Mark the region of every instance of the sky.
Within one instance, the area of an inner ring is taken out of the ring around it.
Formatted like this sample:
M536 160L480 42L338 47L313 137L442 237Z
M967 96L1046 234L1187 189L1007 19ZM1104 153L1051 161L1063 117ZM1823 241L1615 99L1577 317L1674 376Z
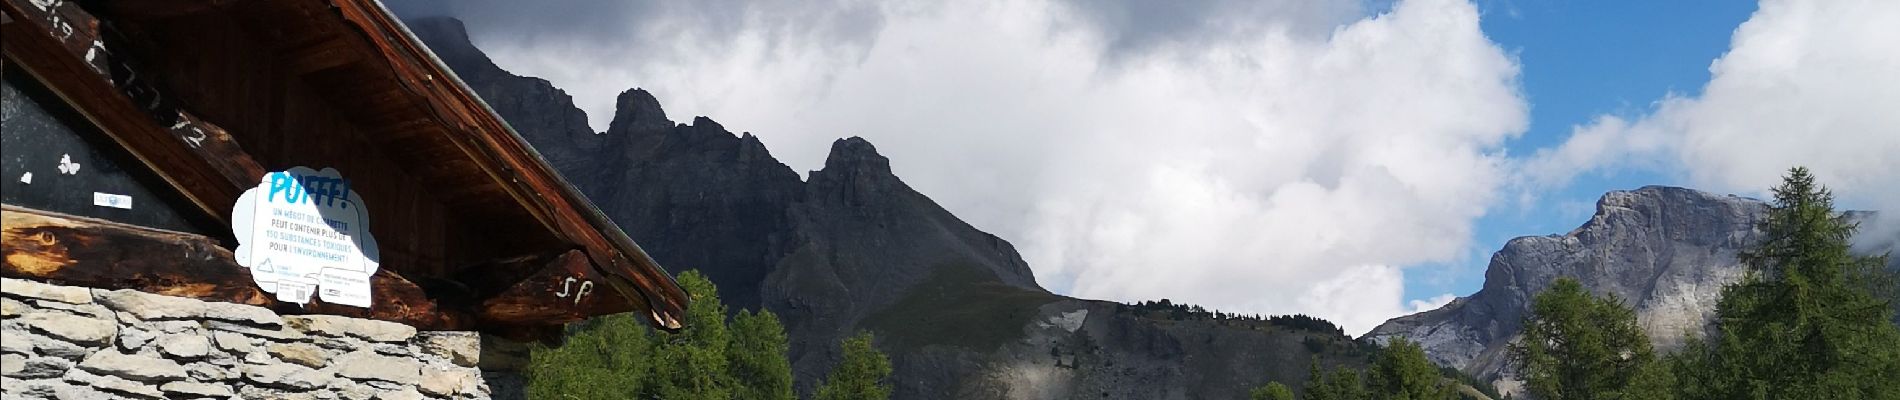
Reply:
M752 132L795 171L819 169L833 139L860 135L878 146L906 182L967 221L1015 243L1045 288L1072 296L1123 301L1167 299L1241 313L1318 315L1358 335L1387 319L1437 306L1479 290L1489 256L1511 237L1564 233L1586 222L1603 192L1668 184L1761 198L1790 165L1807 165L1853 209L1900 208L1900 33L1900 2L1881 0L1799 1L1338 0L1078 1L577 1L528 4L502 0L393 0L390 6L405 17L447 15L464 19L476 44L515 74L544 78L573 95L597 130L605 129L616 93L636 86L653 92L675 122L706 115L732 130ZM1900 222L1867 226L1881 237L1900 237Z

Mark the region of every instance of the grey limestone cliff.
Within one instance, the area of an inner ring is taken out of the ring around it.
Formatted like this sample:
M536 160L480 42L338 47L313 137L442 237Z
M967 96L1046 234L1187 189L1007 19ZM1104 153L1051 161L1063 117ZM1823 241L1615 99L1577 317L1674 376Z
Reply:
M1365 336L1380 342L1402 336L1421 342L1433 360L1487 380L1501 377L1507 360L1505 347L1519 331L1531 298L1559 277L1574 277L1595 293L1614 295L1637 310L1639 321L1660 349L1674 348L1685 334L1702 334L1723 286L1740 278L1743 270L1736 256L1758 235L1757 226L1767 208L1762 201L1680 188L1653 186L1630 191L1609 192L1597 202L1597 212L1582 226L1566 234L1513 239L1492 257L1482 290L1435 310L1389 320Z
M1559 277L1574 277L1597 295L1614 295L1636 310L1639 322L1658 349L1666 351L1679 347L1684 337L1706 335L1722 287L1739 279L1745 271L1737 256L1755 241L1768 206L1760 200L1672 187L1651 186L1629 191L1613 191L1602 197L1592 218L1569 234L1514 238L1492 257L1481 290L1437 309L1392 319L1364 336L1380 343L1401 336L1420 342L1434 361L1483 379L1499 379L1500 391L1509 392L1514 384L1507 367L1507 346L1518 334L1532 298ZM1863 220L1872 214L1857 213Z

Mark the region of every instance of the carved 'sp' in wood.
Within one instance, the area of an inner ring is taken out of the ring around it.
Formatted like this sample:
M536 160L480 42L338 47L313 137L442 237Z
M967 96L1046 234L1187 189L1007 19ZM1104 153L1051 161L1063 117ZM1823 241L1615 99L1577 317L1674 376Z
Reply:
M484 297L479 314L484 320L499 323L520 323L524 321L541 321L558 324L578 321L592 316L631 311L634 307L605 285L604 279L609 279L595 270L585 254L577 250L571 250L554 257L533 259L539 266L514 267L518 270L535 271L531 275L514 282L498 293Z

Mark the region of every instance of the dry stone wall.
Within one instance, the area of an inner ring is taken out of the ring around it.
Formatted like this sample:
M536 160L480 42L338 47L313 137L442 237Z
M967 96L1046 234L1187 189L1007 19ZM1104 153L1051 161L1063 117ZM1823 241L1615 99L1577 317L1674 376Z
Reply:
M119 398L180 399L489 399L490 390L477 366L481 353L481 336L472 332L417 332L413 327L389 322L322 315L280 316L265 308L152 294L129 290L106 290L54 285L27 280L3 279L0 288L0 399L96 399Z

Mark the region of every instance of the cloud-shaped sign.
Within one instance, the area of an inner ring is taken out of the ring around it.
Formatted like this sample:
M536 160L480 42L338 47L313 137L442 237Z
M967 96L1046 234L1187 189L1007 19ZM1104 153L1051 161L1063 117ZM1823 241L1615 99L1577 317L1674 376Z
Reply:
M324 302L369 308L371 302L370 277L380 268L376 242L368 230L369 218L364 202L337 170L329 167L319 171L300 166L266 174L258 185L242 194L233 209L232 230L240 244L234 253L237 263L250 269L255 282L265 291L276 294L278 300L308 304L310 295L317 294Z

